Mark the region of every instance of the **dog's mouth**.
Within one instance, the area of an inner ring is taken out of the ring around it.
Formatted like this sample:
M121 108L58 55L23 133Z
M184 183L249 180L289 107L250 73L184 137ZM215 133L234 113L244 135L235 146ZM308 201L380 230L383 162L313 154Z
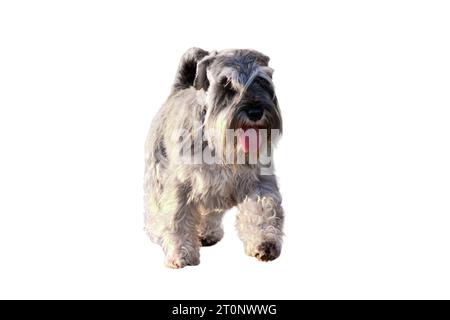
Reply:
M239 143L244 153L254 152L258 152L262 146L263 140L261 136L261 131L259 130L263 128L256 127L242 127L239 135L238 138Z

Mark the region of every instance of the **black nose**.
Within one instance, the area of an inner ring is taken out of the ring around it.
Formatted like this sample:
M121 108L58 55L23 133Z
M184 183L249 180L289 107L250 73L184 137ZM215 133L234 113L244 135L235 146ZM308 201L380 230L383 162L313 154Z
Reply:
M257 121L261 119L264 111L263 108L256 106L252 107L251 107L246 110L246 113L249 119L253 121Z

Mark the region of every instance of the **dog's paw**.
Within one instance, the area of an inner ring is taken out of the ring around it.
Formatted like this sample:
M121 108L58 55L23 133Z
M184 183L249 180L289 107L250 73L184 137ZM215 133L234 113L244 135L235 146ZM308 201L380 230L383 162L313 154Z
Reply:
M200 237L200 240L201 244L203 247L212 246L219 242L221 239L221 237L218 237L210 235L208 236Z
M256 258L261 261L265 262L274 260L280 256L281 250L281 246L279 243L272 241L267 241L258 245L255 249L250 251L249 254L250 255Z
M200 261L199 256L182 257L176 256L166 256L166 258L165 263L166 267L174 269L180 269L185 267L186 266L195 266L200 264Z
M199 233L198 237L201 244L204 247L215 245L217 243L223 238L224 234L224 232L222 228L218 228L214 230L210 230Z

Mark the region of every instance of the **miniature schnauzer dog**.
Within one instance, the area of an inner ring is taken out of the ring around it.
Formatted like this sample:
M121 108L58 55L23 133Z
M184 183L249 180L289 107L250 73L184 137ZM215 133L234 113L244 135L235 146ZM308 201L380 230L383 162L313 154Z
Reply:
M144 183L145 228L151 239L164 249L166 266L173 268L198 265L200 261L200 246L212 246L223 238L222 218L225 211L236 205L238 209L236 227L247 254L261 261L272 261L280 255L283 235L283 212L279 190L273 171L271 153L282 128L282 120L272 80L273 69L268 66L269 57L255 50L239 49L208 52L198 48L191 48L182 56L171 92L167 100L153 120L146 142L145 176Z

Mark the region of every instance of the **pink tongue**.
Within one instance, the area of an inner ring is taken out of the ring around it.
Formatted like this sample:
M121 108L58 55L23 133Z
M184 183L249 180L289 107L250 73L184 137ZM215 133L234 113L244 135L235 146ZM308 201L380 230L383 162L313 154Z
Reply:
M242 146L244 153L248 153L250 151L254 152L258 151L261 146L261 140L259 134L259 130L257 129L249 129L245 132L248 134L243 134L240 138L240 142Z

